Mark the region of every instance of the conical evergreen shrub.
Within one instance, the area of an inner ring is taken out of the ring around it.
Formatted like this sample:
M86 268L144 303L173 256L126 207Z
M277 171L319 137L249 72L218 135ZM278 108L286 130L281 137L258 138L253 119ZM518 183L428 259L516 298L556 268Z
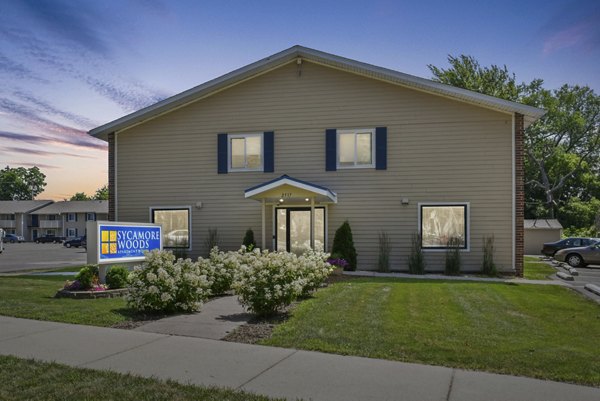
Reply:
M252 249L256 247L253 231L250 227L246 232L242 243L248 250L248 248L252 248Z
M357 254L353 242L352 233L349 222L346 220L337 230L335 234L332 249L332 255L344 259L348 262L348 267L345 269L355 271L357 267Z

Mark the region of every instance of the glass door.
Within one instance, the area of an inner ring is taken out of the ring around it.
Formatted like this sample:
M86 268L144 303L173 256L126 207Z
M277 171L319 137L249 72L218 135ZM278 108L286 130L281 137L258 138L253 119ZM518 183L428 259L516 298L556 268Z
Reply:
M276 245L278 251L286 251L295 253L299 255L310 249L311 243L311 238L310 234L311 228L311 208L278 208L276 211ZM314 209L315 213L314 226L314 244L316 249L323 249L325 244L325 212L324 208L320 207Z

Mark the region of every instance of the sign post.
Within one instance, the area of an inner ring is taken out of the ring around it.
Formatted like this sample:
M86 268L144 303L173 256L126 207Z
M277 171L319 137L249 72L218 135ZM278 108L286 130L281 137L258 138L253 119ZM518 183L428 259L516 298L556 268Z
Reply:
M137 262L145 260L144 251L162 250L162 230L160 225L148 223L111 222L104 221L87 221L87 264L99 264L99 278L101 283L105 283L107 265Z

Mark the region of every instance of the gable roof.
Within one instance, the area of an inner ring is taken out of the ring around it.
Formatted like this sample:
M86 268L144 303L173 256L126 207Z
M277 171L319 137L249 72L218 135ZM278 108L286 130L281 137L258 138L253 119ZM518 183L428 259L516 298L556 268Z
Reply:
M525 115L525 127L545 114L545 110L534 107L510 101L452 86L385 68L365 63L297 45L226 74L118 119L88 131L90 135L106 140L108 134L120 131L201 99L243 81L299 59L305 59L311 62L414 89L495 110L510 113L519 113Z
M557 219L524 219L524 228L529 229L562 229L563 227Z
M279 177L261 184L252 187L245 190L245 198L250 198L255 197L273 189L285 185L289 185L296 188L308 191L323 197L334 203L337 203L337 194L333 191L326 187L294 178L284 174Z
M28 213L33 211L46 205L53 203L53 200L21 200L17 201L0 201L0 214Z
M35 211L31 214L52 214L75 213L108 213L108 201L104 200L91 200L87 201L62 201L56 202Z

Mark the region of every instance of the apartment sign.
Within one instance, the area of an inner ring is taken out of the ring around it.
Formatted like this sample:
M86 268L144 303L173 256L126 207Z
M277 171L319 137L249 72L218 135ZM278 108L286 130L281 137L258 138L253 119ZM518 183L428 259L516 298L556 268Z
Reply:
M97 259L100 264L106 263L127 262L141 261L145 258L144 253L147 251L158 250L162 250L162 231L160 225L110 222L99 222L97 226L97 236L96 240L97 248Z

